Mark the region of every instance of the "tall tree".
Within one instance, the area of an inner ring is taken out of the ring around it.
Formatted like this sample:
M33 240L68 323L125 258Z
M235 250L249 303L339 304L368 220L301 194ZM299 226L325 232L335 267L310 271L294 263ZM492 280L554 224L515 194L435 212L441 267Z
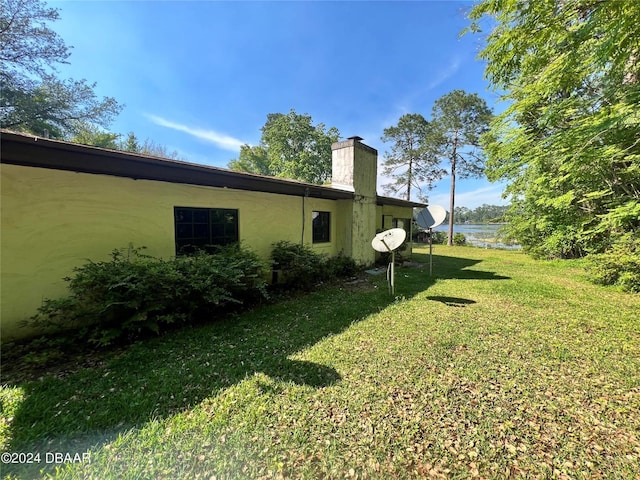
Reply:
M48 8L44 2L29 0L0 0L0 61L2 65L0 72L0 78L4 85L14 88L25 89L32 85L34 77L39 78L46 76L52 66L59 63L66 63L70 53L68 48L58 34L49 28L48 24L59 19L58 9Z
M239 158L228 163L228 167L233 170L271 176L275 176L274 172L271 169L267 150L263 145L251 146L246 144L241 147Z
M438 161L428 147L427 140L430 130L429 122L420 114L405 114L399 120L397 125L385 129L381 140L386 143L393 142L389 151L385 155L383 175L394 178L395 182L383 185L386 192L395 194L404 192L406 200L411 200L412 188L416 188L424 199L422 188L426 183L427 188L431 188L434 179L438 178L444 174L438 167Z
M292 109L288 114L276 113L268 114L266 123L262 128L260 146L253 147L246 145L241 148L239 159L233 160L228 164L229 168L248 172L301 180L305 182L323 184L331 179L331 144L339 139L339 131L334 126L328 129L321 123L313 126L311 116L304 114L298 114Z
M486 74L494 89L501 92L508 103L505 111L494 119L490 133L484 139L488 156L487 173L491 179L507 180L513 201L508 214L512 236L528 251L536 256L573 257L603 250L624 235L640 236L640 83L640 1L594 1L590 0L519 2L497 2L484 0L471 11L472 31L479 31L479 21L486 15L495 19L480 56L487 61Z
M125 140L121 142L117 145L117 149L139 154L155 156L160 158L177 159L182 159L177 151L171 151L165 146L157 143L149 139L145 139L142 143L137 137L134 132L129 132Z
M122 150L130 152L136 152L134 153L140 152L141 148L140 142L134 132L129 132L124 142L119 146Z
M84 121L106 126L122 107L112 98L97 99L94 91L95 84L90 84L85 80L61 80L55 77L56 65L66 63L70 53L63 41L48 25L59 19L58 10L47 6L39 0L0 0L0 126L13 129L27 131L42 135L46 133L54 137L70 137L79 132L74 129Z
M74 128L75 134L67 140L79 144L99 147L107 149L118 150L169 159L182 160L177 151L171 151L165 146L148 139L141 142L134 132L129 132L124 140L119 140L123 135L107 131L93 124L84 122L77 122Z
M118 141L119 134L108 132L95 126L95 125L83 122L78 122L74 128L76 133L68 140L74 143L99 147L109 149L119 149L120 145Z
M486 102L476 94L469 94L462 90L454 90L435 101L432 111L432 128L428 141L438 160L448 165L448 170L440 170L437 179L448 173L451 179L450 190L448 245L453 245L453 233L455 217L455 191L457 178L480 177L484 172L484 153L480 146L480 136L487 131L492 117L492 113Z

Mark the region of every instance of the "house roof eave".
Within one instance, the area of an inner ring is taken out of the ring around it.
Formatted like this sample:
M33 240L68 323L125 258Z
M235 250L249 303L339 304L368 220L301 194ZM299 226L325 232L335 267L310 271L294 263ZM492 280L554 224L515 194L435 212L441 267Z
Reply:
M1 153L0 162L2 163L95 174L100 174L139 179L188 184L290 195L330 199L354 199L354 193L325 186L292 180L234 171L223 168L108 149L43 138L32 135L4 130L0 130Z
M377 195L377 204L381 206L387 205L394 206L413 208L424 208L428 205L420 202L416 202L390 197L383 196Z

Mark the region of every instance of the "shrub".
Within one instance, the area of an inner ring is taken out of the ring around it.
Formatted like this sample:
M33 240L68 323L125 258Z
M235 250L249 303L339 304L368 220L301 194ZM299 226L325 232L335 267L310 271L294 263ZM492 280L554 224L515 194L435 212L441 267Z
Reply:
M591 281L597 284L606 285L619 285L624 291L633 292L640 292L640 238L638 235L626 234L616 241L606 252L599 254L592 254L587 257L587 270Z
M295 244L287 241L281 241L274 244L271 254L273 268L282 272L284 279L282 283L288 287L293 287L303 289L308 289L319 281L323 280L324 273L323 269L324 257L314 251L306 245Z
M281 241L274 244L271 256L273 269L281 271L284 279L282 283L286 288L308 290L319 282L345 276L353 275L357 270L357 266L352 259L341 254L335 257L328 258L315 252L307 245L296 244L286 241Z
M550 259L564 259L579 258L583 256L585 251L584 246L584 239L577 227L569 225L565 226L558 226L550 233L543 236L540 243L535 249L539 257Z
M464 234L459 232L454 234L453 239L453 244L456 245L461 246L466 245L466 238Z
M349 277L354 275L358 272L358 267L353 259L340 253L338 256L327 258L325 267L330 278L345 277Z
M221 248L216 254L197 253L193 255L164 260L142 254L140 250L129 248L126 256L123 250L113 250L111 261L99 262L90 262L74 269L75 277L64 279L69 282L70 296L53 300L47 299L27 324L31 326L52 327L59 329L73 329L79 338L101 346L109 345L125 337L131 340L148 331L159 333L171 323L186 323L218 313L232 305L255 302L266 295L264 282L260 280L262 267L260 260L253 252L238 246Z
M432 243L435 244L446 244L447 242L447 233L442 231L432 231Z

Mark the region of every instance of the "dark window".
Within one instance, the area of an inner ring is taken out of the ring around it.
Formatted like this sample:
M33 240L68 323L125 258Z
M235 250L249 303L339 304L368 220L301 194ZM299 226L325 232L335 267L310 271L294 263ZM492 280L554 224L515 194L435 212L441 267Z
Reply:
M312 211L313 225L313 243L323 243L330 242L330 212L316 211Z
M239 239L238 230L238 209L221 209L178 207L174 206L176 254L190 253L198 249L210 250L210 247L237 243Z

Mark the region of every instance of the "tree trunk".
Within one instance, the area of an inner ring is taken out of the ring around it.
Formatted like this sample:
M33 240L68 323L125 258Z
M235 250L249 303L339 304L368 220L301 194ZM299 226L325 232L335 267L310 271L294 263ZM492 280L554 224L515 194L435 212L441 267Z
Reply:
M450 196L449 215L448 236L447 245L452 247L453 243L453 237L454 233L453 231L454 219L455 197L456 164L457 160L457 141L458 139L457 132L455 132L453 143L453 148L451 160L451 183Z
M407 191L406 200L409 201L411 200L411 195L412 175L412 165L413 161L411 159L409 162L408 172L408 176Z
M453 243L453 237L454 233L453 231L454 219L455 197L455 190L456 168L456 160L455 155L452 160L451 167L451 183L450 196L449 215L448 234L448 238L447 245L452 247Z

